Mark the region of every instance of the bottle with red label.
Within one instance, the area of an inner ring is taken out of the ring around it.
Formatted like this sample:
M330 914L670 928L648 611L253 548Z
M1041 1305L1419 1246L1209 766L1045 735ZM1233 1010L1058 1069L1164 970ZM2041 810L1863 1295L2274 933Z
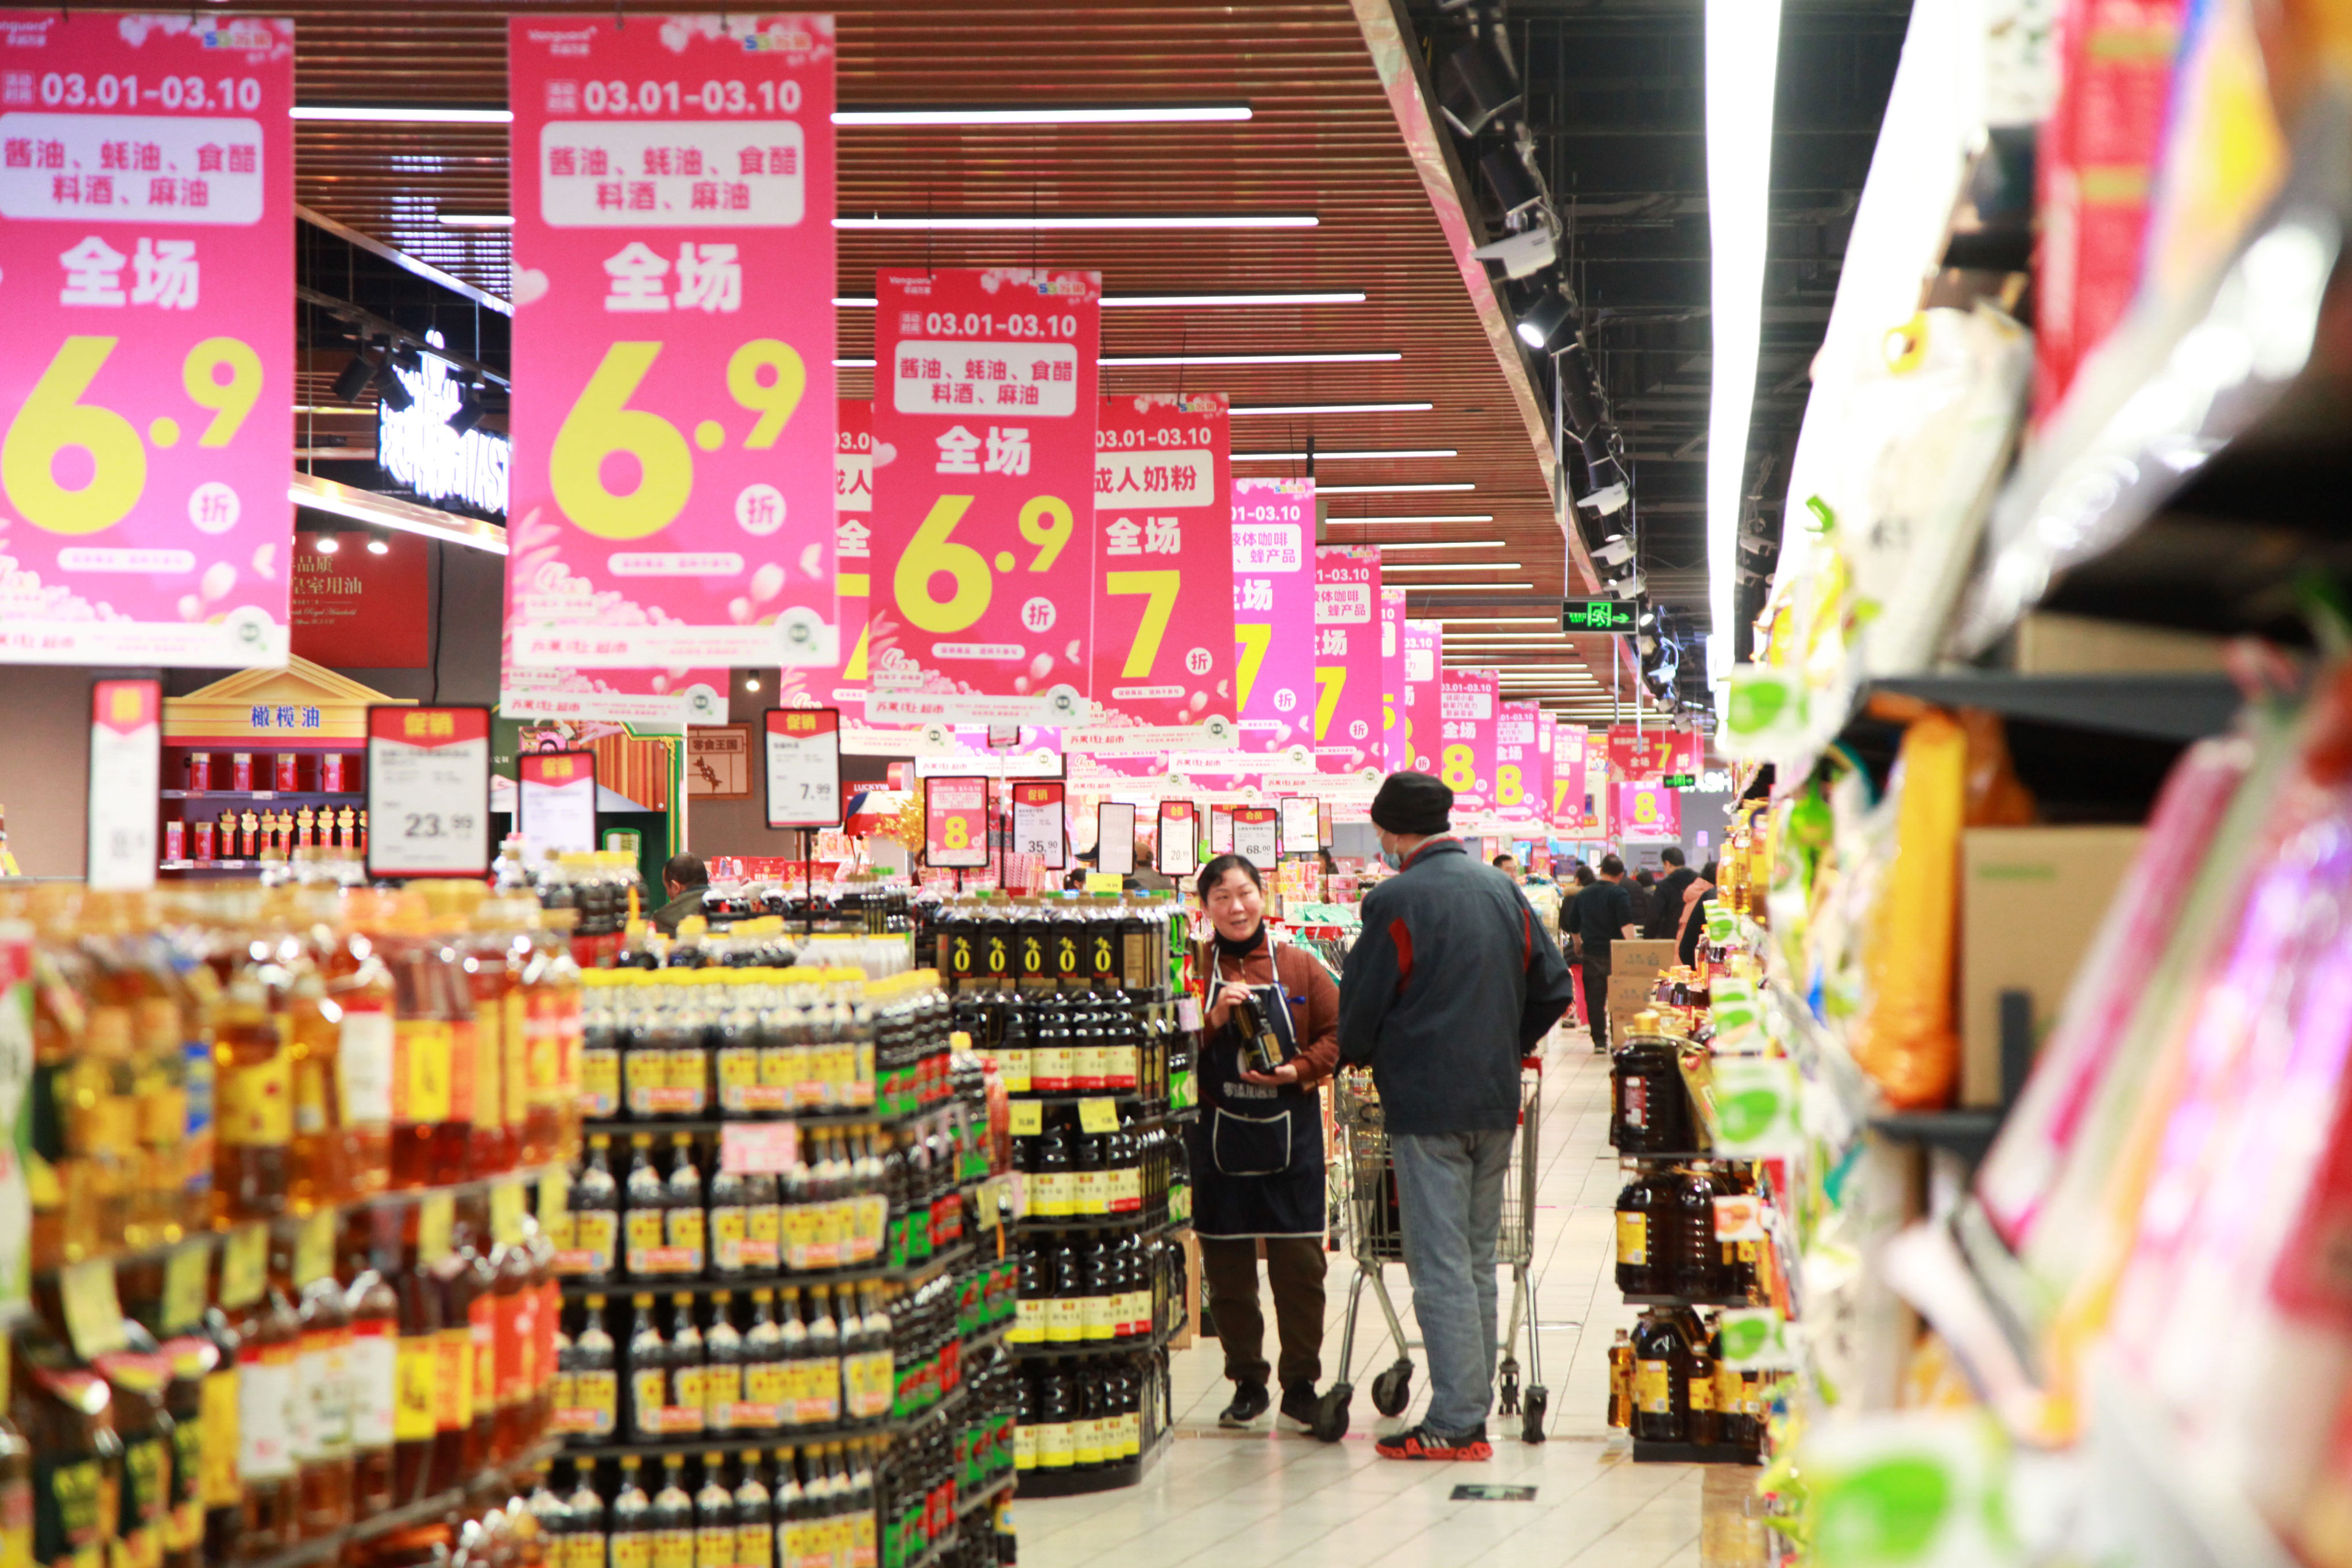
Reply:
M294 1449L295 1409L301 1332L299 1314L285 1290L283 1275L273 1275L235 1324L239 1343L237 1367L237 1473L244 1498L239 1530L239 1548L249 1555L267 1555L289 1548L299 1538L298 1471Z
M335 1004L337 1033L333 1109L345 1163L348 1193L356 1199L384 1192L391 1184L392 1131L395 1032L393 976L382 955L375 932L383 925L387 902L377 895L362 893L346 897L349 928L322 942L320 961L329 1000Z
M431 1212L435 1205L428 1204L408 1208L405 1230L406 1265L389 1276L398 1301L392 1507L407 1506L428 1495L439 1431L442 1290L430 1268L448 1248L447 1221Z

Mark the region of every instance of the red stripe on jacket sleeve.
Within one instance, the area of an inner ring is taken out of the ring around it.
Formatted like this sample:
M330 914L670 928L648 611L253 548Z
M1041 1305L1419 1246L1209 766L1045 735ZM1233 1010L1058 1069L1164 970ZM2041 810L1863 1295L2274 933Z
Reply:
M1531 912L1524 906L1522 911L1523 931L1523 969L1532 963L1532 937Z
M1406 922L1400 917L1391 921L1389 931L1391 942L1397 952L1399 973L1396 989L1397 995L1401 995L1412 973L1413 958L1412 938Z

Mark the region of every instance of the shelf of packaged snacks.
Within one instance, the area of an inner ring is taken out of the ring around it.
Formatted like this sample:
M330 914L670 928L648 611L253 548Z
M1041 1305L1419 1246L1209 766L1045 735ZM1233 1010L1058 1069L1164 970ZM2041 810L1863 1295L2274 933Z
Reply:
M1048 1342L1007 1342L1007 1347L1017 1359L1031 1360L1089 1358L1154 1352L1165 1348L1184 1325L1181 1318L1148 1336L1127 1339L1074 1344L1055 1344Z
M443 1198L454 1201L509 1184L519 1184L533 1194L543 1178L567 1173L569 1167L559 1163L530 1167L441 1186L392 1189L299 1213L290 1210L280 1215L236 1220L226 1225L192 1231L177 1240L141 1248L107 1253L35 1269L36 1279L89 1263L100 1262L121 1268L164 1260L192 1243L208 1243L256 1225L299 1225L319 1212L345 1213Z
M1071 1468L1067 1471L1048 1471L1039 1468L1016 1475L1016 1496L1034 1499L1077 1495L1136 1486L1165 1448L1172 1434L1172 1428L1163 1427L1135 1458L1088 1469Z
M1996 1109L1962 1110L1911 1112L1871 1118L1869 1130L1892 1141L1916 1143L1954 1152L1972 1161L1982 1157L1999 1131L2003 1114Z
M1666 1442L1633 1438L1631 1458L1637 1463L1685 1463L1760 1465L1761 1459L1753 1450L1734 1445Z
M478 1479L466 1485L377 1515L340 1531L310 1540L279 1552L247 1562L243 1568L307 1568L310 1564L337 1562L348 1550L373 1539L415 1526L431 1522L463 1509L467 1499L483 1489ZM560 1446L546 1442L504 1464L493 1467L488 1474L520 1489L536 1468L560 1456Z
M916 1283L983 1257L979 1242L971 1240L917 1262L904 1265L871 1264L831 1270L782 1271L683 1278L672 1276L621 1277L603 1280L562 1279L562 1292L566 1300L595 1296L622 1299L634 1294L672 1295L753 1290L767 1288L831 1286L873 1282Z

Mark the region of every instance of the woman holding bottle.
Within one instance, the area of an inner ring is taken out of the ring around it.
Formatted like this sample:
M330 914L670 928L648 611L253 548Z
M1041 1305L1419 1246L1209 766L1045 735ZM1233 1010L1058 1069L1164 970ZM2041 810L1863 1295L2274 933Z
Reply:
M1204 1025L1200 1056L1201 1116L1188 1130L1194 1194L1194 1221L1215 1328L1236 1394L1218 1420L1223 1427L1247 1426L1269 1408L1269 1372L1279 1371L1281 1416L1304 1431L1313 1427L1325 1304L1325 1180L1322 1123L1317 1086L1337 1065L1337 986L1317 957L1280 940L1265 924L1260 872L1247 858L1225 854L1208 862L1196 883L1213 933L1196 956ZM1278 1368L1265 1362L1256 1258L1262 1243L1274 1299L1279 1346Z

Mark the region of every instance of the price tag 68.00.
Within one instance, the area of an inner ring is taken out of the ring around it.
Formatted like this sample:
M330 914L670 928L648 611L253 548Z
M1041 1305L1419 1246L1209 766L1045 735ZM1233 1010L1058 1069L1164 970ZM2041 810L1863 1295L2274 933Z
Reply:
M489 710L485 707L377 707L368 710L368 866L371 876L483 876L490 869L489 779Z

